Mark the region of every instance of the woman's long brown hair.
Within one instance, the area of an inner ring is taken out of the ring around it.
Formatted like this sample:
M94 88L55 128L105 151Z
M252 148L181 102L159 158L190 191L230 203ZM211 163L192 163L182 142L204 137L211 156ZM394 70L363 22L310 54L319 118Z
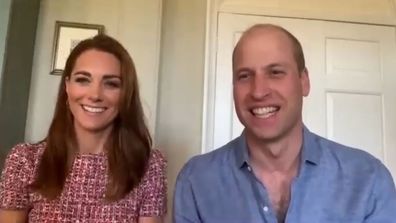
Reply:
M78 151L73 121L73 116L67 104L67 95L65 87L65 82L70 76L77 59L84 52L91 49L94 49L112 54L120 61L121 67L121 95L119 105L119 113L115 119L113 130L105 146L108 158L108 169L109 179L106 192L106 196L107 200L117 200L123 197L139 184L147 168L152 142L148 129L145 123L143 110L140 99L137 76L134 64L130 56L124 47L116 40L106 35L101 34L92 38L82 41L73 49L66 62L65 68L61 79L54 116L46 138L45 137L46 146L39 164L38 171L32 187L46 198L53 199L59 196L63 189L64 184L76 154Z

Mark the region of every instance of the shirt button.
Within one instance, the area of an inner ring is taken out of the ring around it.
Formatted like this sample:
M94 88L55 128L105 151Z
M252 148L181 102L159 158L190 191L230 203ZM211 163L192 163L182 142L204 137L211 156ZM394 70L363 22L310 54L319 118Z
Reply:
M250 166L247 167L247 168L250 173L252 171Z
M263 207L264 212L268 212L269 208L266 206Z

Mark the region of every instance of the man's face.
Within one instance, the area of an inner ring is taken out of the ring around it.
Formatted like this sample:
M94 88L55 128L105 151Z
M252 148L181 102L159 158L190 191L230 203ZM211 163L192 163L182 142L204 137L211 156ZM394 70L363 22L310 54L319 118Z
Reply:
M260 141L270 142L274 142L285 137L295 129L302 125L302 106L303 96L307 96L310 88L308 74L306 70L299 72L293 52L292 43L285 34L275 29L265 29L255 30L243 37L235 54L233 65L233 90L236 112L240 121L245 127L245 132L249 138L253 138Z

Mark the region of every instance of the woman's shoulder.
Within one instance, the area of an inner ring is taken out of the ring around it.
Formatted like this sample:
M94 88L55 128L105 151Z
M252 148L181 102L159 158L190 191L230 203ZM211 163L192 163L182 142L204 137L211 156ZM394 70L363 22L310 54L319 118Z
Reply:
M6 159L6 163L10 164L10 165L18 163L20 164L23 163L30 166L31 165L35 166L38 162L41 155L45 148L45 142L41 142L37 143L21 143L14 146L9 152Z
M167 162L165 156L160 150L156 149L152 149L150 152L150 156L146 173L142 180L140 189L138 190L139 196L142 200L139 212L139 216L161 216L165 215L166 211L167 188L166 167Z
M161 150L156 148L154 149L152 149L150 153L150 162L162 163L166 163L167 162L165 156Z
M165 156L164 156L163 152L162 152L158 149L152 149L150 153L149 164L148 162L149 167L149 171L154 169L161 170L165 169L167 165L167 161Z
M28 156L30 157L40 155L44 151L46 144L44 141L40 141L42 142L34 143L20 143L14 146L9 153L10 156Z
M44 149L45 145L43 142L34 144L26 143L17 144L10 150L7 156L1 176L0 185L0 208L13 209L19 210L20 209L25 209L30 207L28 192L28 187L33 181L35 171L41 154Z
M147 171L145 175L147 179L148 178L151 178L156 177L159 175L163 175L165 172L167 165L167 161L163 153L158 149L152 149L150 152L150 157L148 163Z

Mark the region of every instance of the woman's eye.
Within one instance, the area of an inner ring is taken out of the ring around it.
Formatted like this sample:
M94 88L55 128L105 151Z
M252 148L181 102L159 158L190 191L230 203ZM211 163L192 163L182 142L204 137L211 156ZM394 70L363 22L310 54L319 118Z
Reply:
M89 79L85 77L76 77L75 80L75 82L80 83L88 83L89 81Z
M111 88L120 88L120 84L121 86L120 82L116 81L107 81L109 82L105 82L105 85Z

